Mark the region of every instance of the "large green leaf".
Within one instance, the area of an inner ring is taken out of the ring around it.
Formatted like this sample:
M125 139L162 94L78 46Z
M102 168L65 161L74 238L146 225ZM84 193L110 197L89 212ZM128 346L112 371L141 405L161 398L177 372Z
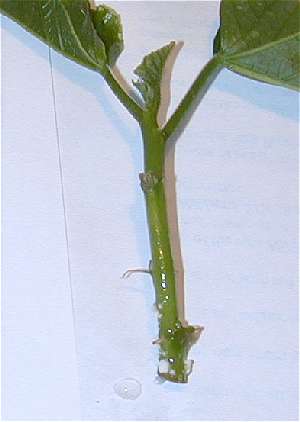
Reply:
M99 5L96 10L92 10L92 16L95 28L99 36L104 43L109 63L111 66L114 65L117 59L122 51L124 47L123 38L123 32L120 15L115 11L111 8L105 5Z
M0 11L14 20L50 46L67 57L89 68L96 70L103 70L107 60L104 44L95 30L91 15L90 4L88 0L0 0Z
M175 42L172 42L160 49L150 53L149 55L145 56L142 62L133 72L138 76L138 80L133 82L142 95L147 110L152 112L155 117L157 115L161 99L161 81L165 64L170 52L175 45Z
M300 90L300 0L222 0L220 11L220 27L214 42L214 53L218 52L223 56L224 66L233 71L253 79Z

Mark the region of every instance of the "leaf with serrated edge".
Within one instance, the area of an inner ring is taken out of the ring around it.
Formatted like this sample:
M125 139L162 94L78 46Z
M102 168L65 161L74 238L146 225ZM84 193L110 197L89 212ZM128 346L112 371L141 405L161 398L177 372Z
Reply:
M299 30L300 14L300 0L222 0L220 11L221 22L220 27L220 46L218 50L217 38L215 42L216 49L223 58L224 66L235 72L253 79L298 90L300 86L300 34Z
M147 110L152 112L155 117L157 115L161 99L161 82L164 68L168 57L172 49L175 45L175 42L172 42L162 48L152 52L149 55L145 56L142 62L133 72L138 76L138 80L133 82L142 95Z
M18 23L30 32L39 38L51 47L70 59L75 61L88 68L102 71L106 63L106 59L105 46L97 34L92 21L90 6L89 0L0 0L0 11Z

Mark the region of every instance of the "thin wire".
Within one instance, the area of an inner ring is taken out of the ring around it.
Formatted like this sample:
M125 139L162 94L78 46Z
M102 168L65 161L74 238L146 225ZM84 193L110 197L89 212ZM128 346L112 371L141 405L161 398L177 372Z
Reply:
M54 79L53 70L53 66L51 50L49 46L49 60L51 79L51 87L53 103L54 111L54 118L56 137L59 170L61 190L61 196L63 209L64 219L64 231L66 244L67 254L67 264L69 285L71 300L72 317L73 323L73 327L75 340L76 366L77 370L78 384L79 382L79 374L78 355L78 351L76 337L76 324L74 298L74 294L72 276L71 267L70 250L70 246L68 232L68 226L65 195L64 182L61 148L60 138L59 134L57 113L56 100ZM79 396L80 394L80 383L79 385Z

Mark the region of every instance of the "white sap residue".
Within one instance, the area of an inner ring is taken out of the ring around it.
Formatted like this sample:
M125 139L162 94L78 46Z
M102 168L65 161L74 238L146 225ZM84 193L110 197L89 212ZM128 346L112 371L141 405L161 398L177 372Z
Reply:
M115 383L114 388L115 393L119 396L124 399L130 400L134 400L139 397L142 391L142 387L140 383L140 382L133 378L125 378Z

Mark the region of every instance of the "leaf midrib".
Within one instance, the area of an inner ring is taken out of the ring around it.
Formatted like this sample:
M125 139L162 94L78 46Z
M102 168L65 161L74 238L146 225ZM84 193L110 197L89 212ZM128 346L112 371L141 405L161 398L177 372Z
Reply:
M224 53L225 63L227 59L237 59L249 56L250 55L266 50L273 47L274 46L278 46L281 44L291 40L296 37L300 35L300 31L293 34L275 41L273 41L263 45L256 48L251 49L238 54L229 54L225 52Z

